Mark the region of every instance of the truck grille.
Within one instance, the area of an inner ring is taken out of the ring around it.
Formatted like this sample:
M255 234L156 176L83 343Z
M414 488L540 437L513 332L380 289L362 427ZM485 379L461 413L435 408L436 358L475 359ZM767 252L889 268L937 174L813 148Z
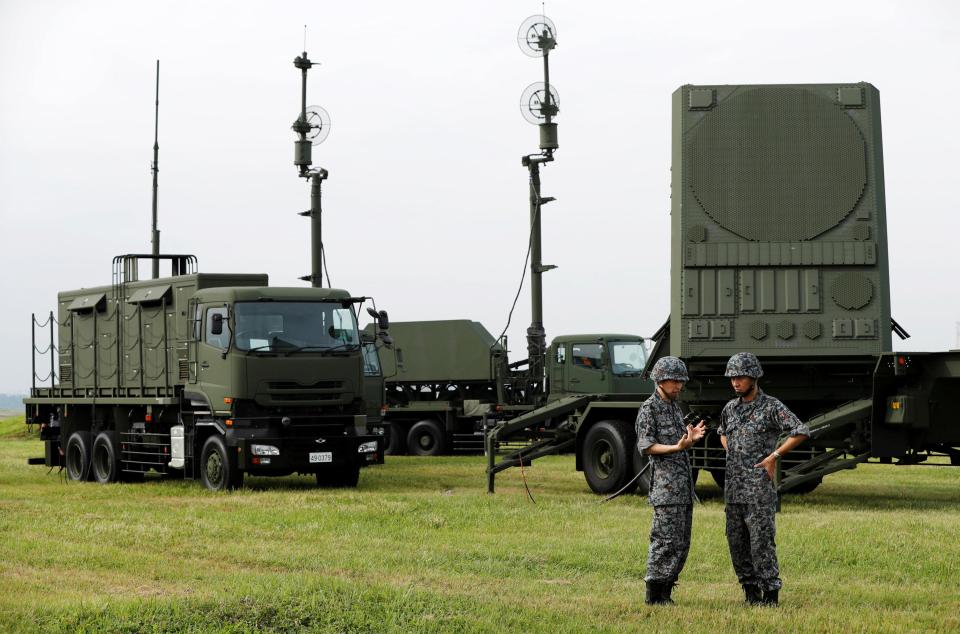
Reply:
M274 381L266 383L269 390L314 390L321 389L325 390L334 389L340 389L344 386L342 381L320 381L316 383L308 385L301 384L291 381Z

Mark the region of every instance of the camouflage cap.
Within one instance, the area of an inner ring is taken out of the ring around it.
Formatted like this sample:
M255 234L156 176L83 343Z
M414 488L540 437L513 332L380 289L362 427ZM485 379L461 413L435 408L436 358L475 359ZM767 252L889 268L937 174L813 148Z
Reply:
M744 376L756 379L763 376L763 371L758 359L753 353L745 352L739 352L730 357L726 366L725 377L731 377Z
M689 379L687 369L683 361L676 357L672 356L667 356L658 360L655 364L650 373L650 378L656 383L666 380L673 380L687 382Z

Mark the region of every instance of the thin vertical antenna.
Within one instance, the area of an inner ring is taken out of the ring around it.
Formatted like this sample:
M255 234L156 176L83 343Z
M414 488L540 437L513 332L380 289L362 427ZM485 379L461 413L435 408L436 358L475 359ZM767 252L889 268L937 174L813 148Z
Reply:
M153 149L153 162L151 168L153 179L152 206L152 231L151 235L152 249L152 278L155 279L159 278L159 251L160 233L158 229L158 152L159 148L158 141L159 84L159 59L156 63L155 122L155 139Z
M306 51L307 45L306 47L307 41L307 25L304 25L304 37L303 50Z

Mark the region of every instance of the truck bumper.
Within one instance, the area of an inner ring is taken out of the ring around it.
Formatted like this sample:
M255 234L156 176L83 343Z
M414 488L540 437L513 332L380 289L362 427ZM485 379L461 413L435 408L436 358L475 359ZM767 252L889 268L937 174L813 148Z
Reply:
M228 445L236 448L239 468L253 475L281 475L293 473L313 473L328 467L349 467L357 465L361 467L384 463L384 436L372 435L318 437L301 438L293 437L267 437L247 438L234 436L228 439Z

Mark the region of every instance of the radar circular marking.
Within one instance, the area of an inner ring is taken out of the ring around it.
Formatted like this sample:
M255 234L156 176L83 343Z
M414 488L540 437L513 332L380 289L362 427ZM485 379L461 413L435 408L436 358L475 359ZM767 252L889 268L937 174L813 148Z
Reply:
M551 50L556 46L557 32L553 21L542 15L533 15L522 22L517 36L520 49L527 55L531 57L542 57L545 50Z
M813 239L840 223L859 203L866 187L866 146L864 135L848 113L830 100L810 89L784 86L743 89L718 102L685 134L686 184L704 211L719 225L745 239L757 241L792 241Z

